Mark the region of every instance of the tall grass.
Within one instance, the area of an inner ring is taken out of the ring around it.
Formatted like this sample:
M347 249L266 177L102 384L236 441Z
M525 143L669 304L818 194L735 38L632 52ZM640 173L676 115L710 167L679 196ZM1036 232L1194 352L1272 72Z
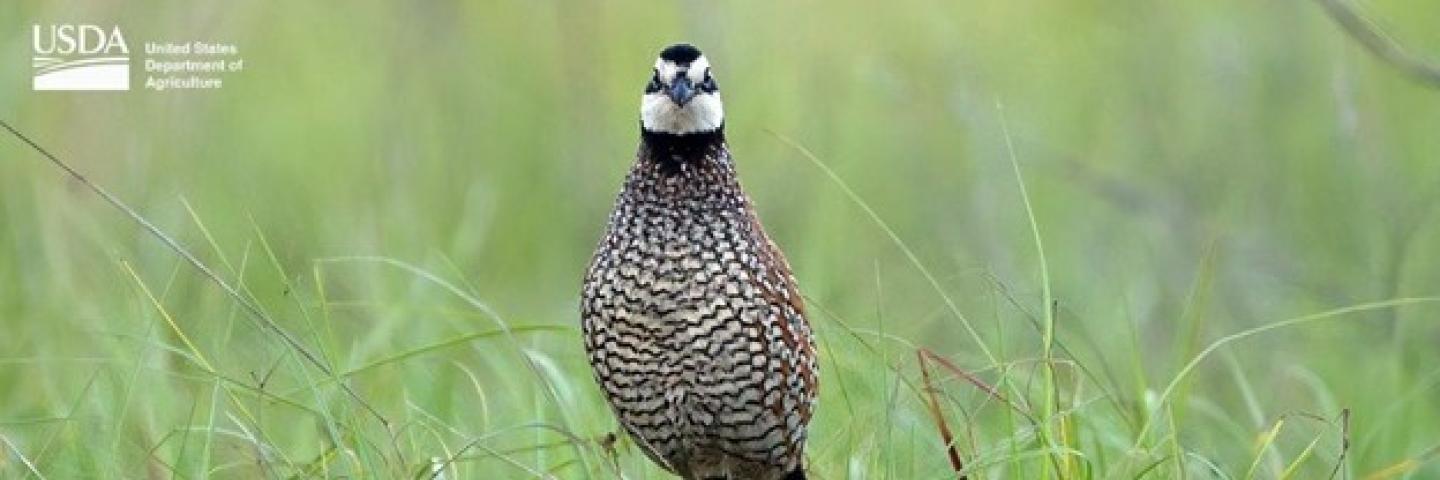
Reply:
M236 43L250 66L218 92L30 93L25 69L0 69L0 116L127 203L206 266L223 287L19 141L0 142L0 477L39 478L665 478L616 427L584 360L575 316L579 279L635 145L635 101L654 51L677 38L695 41L712 57L727 103L728 133L746 188L799 275L821 348L822 394L806 457L815 478L1427 478L1440 475L1434 314L1440 312L1439 141L1436 97L1349 42L1315 4L1225 1L1158 4L898 2L878 13L865 3L624 5L497 3L454 5L361 2L343 10L308 4L72 5L20 1L0 5L0 59L27 56L29 23L74 18L119 23L132 39L209 39ZM1440 39L1426 33L1440 8L1383 2L1365 7L1416 52L1440 51Z

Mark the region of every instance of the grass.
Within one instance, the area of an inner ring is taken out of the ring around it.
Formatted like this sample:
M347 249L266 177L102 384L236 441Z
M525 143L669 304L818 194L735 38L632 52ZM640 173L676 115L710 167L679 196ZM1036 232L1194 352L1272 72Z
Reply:
M319 5L143 4L124 11L19 1L0 5L0 58L24 58L30 19L90 16L122 25L131 42L205 37L237 44L249 67L220 91L78 95L30 93L25 69L1 71L0 116L101 185L188 251L209 276L16 139L0 142L0 478L665 478L617 428L585 364L575 316L579 279L635 145L634 102L655 49L677 38L693 39L713 57L730 116L727 130L746 188L798 274L819 340L823 389L807 455L814 478L1035 478L1431 478L1440 474L1436 314L1440 309L1436 93L1357 47L1315 4L1228 1L1157 4L898 2L880 14L857 2L770 5L400 4L361 1L343 13ZM1428 30L1440 9L1403 2L1374 2L1363 9L1415 58L1440 47Z

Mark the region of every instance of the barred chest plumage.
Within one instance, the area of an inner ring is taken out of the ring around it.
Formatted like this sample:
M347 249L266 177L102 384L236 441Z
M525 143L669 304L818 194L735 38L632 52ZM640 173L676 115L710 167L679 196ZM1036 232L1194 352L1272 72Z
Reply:
M690 479L717 471L738 478L775 478L798 469L816 390L814 346L788 266L764 232L738 182L728 152L721 140L689 151L644 146L629 175L585 280L582 295L582 327L594 373L622 424L645 452L665 467Z

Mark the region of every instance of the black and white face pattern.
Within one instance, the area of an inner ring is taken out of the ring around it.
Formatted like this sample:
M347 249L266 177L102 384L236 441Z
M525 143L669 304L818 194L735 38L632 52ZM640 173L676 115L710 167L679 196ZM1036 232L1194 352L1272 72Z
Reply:
M642 126L646 131L679 135L715 131L723 125L723 107L715 80L711 74L709 62L699 50L689 44L677 44L664 49L655 63L653 76L646 88L641 107Z

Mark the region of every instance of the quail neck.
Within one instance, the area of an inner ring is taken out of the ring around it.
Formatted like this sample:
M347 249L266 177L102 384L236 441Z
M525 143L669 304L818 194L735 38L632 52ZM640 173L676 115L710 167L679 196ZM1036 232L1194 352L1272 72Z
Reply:
M765 232L739 182L724 136L724 111L709 61L694 46L677 44L661 51L641 98L641 144L583 282L581 303L582 332L593 372L621 426L653 462L684 478L803 479L803 448L818 389L815 346L796 284L785 258Z

